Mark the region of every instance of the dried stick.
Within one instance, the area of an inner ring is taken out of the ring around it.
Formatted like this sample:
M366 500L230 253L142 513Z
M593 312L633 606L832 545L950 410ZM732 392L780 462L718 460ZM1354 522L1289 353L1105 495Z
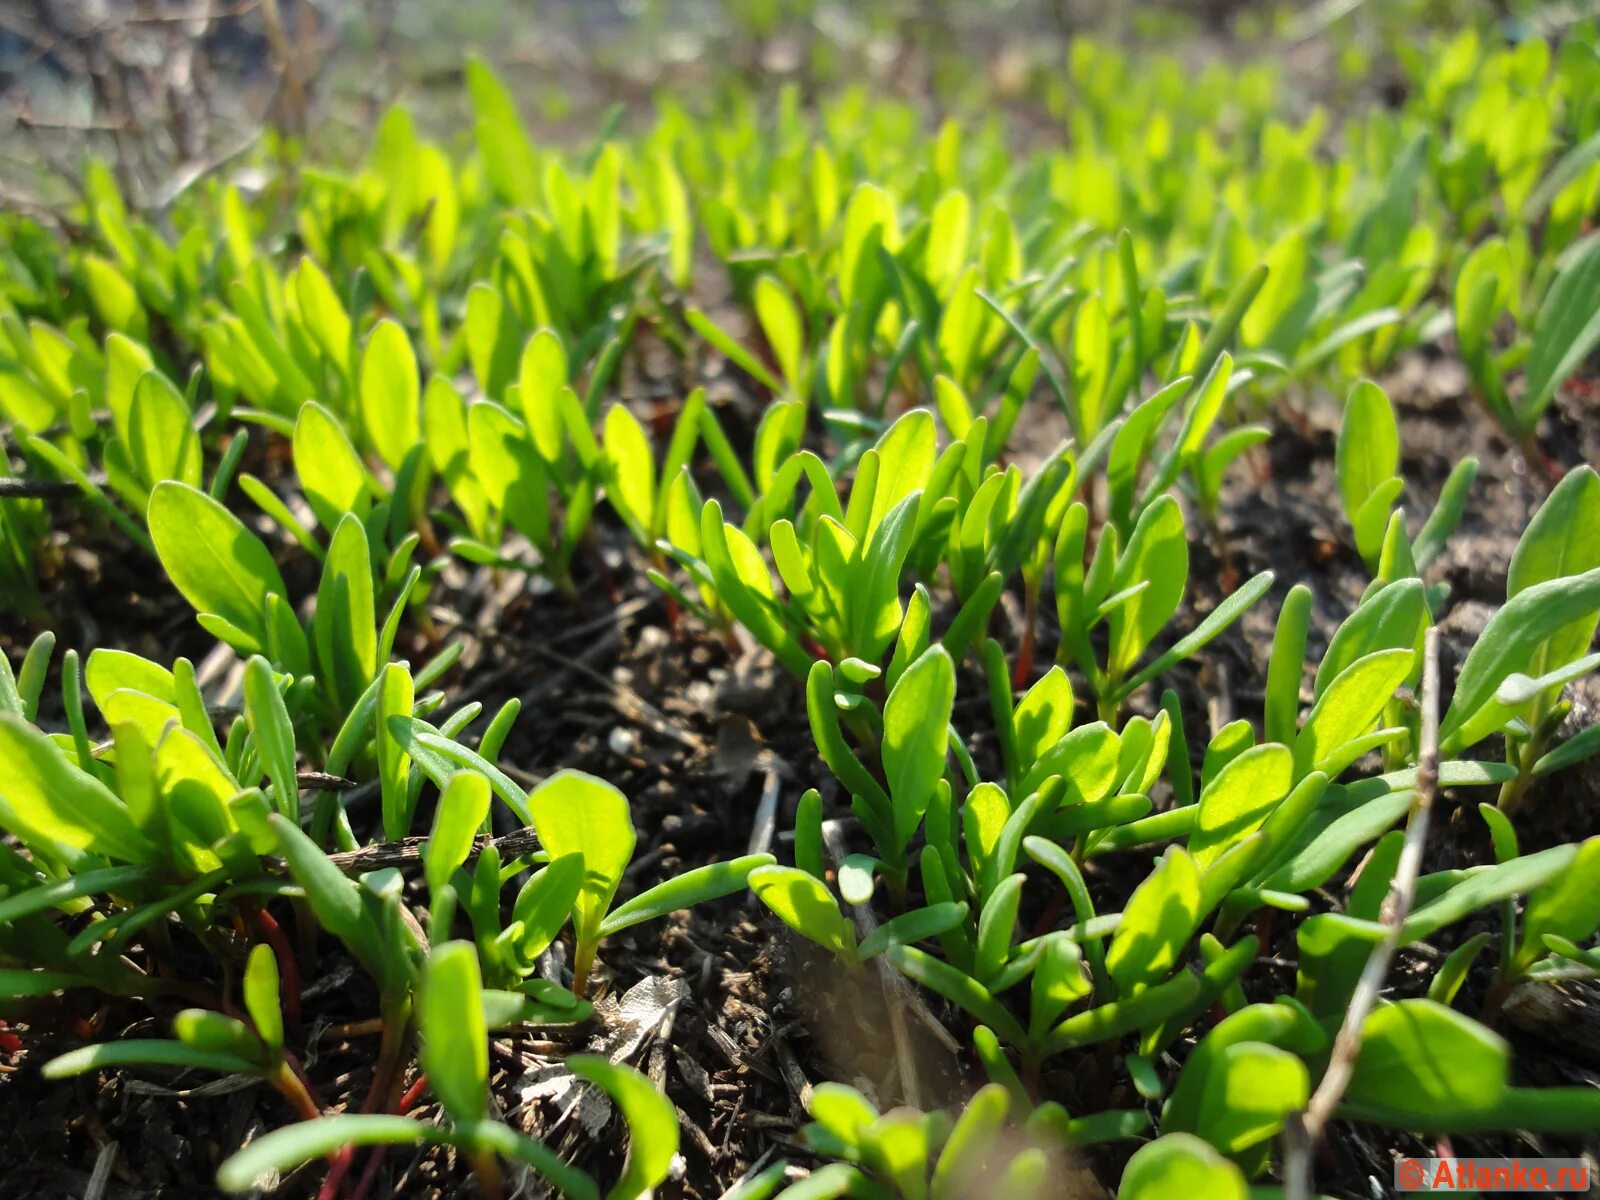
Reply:
M75 482L12 477L0 477L0 499L54 499L75 497L82 492Z
M904 1102L915 1109L922 1106L920 1081L905 1019L905 1010L908 1006L909 987L888 963L886 956L879 956L876 962L886 1006ZM836 866L842 864L848 855L840 827L835 822L823 822L824 843ZM854 906L853 912L858 938L864 938L876 929L878 924L868 905Z
M1439 668L1437 627L1426 632L1422 689L1420 743L1413 799L1402 849L1380 917L1386 933L1374 947L1358 982L1337 1035L1326 1071L1302 1114L1293 1115L1287 1123L1284 1165L1284 1200L1307 1200L1311 1183L1311 1157L1350 1082L1361 1047L1364 1025L1374 1007L1400 942L1404 922L1412 906L1438 781Z
M352 851L332 853L326 856L346 875L358 875L389 867L403 868L421 863L427 837L409 837L393 842L379 843ZM540 845L534 829L526 828L495 838L480 834L475 838L467 860L471 863L492 844L504 861L537 851ZM278 873L287 873L287 863L275 858L267 858L268 869Z

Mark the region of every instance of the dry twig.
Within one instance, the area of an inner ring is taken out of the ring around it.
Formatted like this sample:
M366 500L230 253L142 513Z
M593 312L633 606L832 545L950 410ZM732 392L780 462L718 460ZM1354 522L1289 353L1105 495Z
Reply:
M913 1049L905 1020L905 1012L912 1011L952 1054L960 1050L951 1036L919 1000L906 981L888 962L886 956L879 956L875 961L883 989L904 1102L914 1108L922 1107L921 1088ZM822 826L825 847L836 864L842 863L849 853L843 839L844 825L836 821L825 821ZM868 905L852 906L859 939L868 937L879 924Z
M1287 1123L1284 1163L1284 1200L1306 1200L1310 1193L1312 1153L1334 1115L1353 1074L1361 1048L1364 1024L1375 1006L1401 938L1402 929L1413 902L1438 781L1439 668L1438 629L1428 629L1425 642L1419 754L1413 798L1403 846L1380 918L1386 934L1372 951L1356 987L1335 1040L1329 1063L1303 1114L1293 1115Z

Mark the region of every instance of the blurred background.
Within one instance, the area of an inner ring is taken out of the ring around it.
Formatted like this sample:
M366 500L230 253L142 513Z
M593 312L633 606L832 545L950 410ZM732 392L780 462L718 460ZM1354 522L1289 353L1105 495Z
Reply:
M68 198L88 152L112 157L130 199L157 208L192 180L245 155L263 139L315 162L360 154L385 107L403 97L429 134L468 139L460 67L469 53L487 57L510 83L536 137L587 144L617 128L649 120L654 103L669 95L710 118L733 85L803 104L853 88L904 99L932 123L948 112L1005 111L1018 137L1061 137L1071 100L1067 69L1074 41L1089 38L1176 53L1196 72L1221 64L1262 71L1272 87L1287 79L1306 104L1401 98L1407 76L1391 58L1396 32L1497 24L1513 42L1594 15L1594 3L1531 3L1514 0L1335 0L1271 5L1250 0L954 0L131 0L0 0L0 205L24 210Z

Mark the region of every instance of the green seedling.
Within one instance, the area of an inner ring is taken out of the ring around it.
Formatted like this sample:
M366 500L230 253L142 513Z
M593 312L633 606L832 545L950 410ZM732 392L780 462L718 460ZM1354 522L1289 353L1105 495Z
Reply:
M286 1171L314 1158L358 1146L449 1146L465 1156L486 1196L504 1195L500 1158L529 1167L560 1194L573 1200L598 1200L602 1192L592 1178L564 1163L550 1148L488 1117L488 1030L505 1025L518 1008L504 1004L504 994L483 990L472 945L448 941L431 951L420 984L421 1065L448 1121L443 1127L396 1115L338 1115L317 1118L265 1135L223 1163L217 1179L226 1192L247 1193L264 1174ZM665 1179L677 1146L677 1122L670 1105L642 1075L594 1056L574 1055L567 1064L574 1073L603 1089L618 1106L631 1133L631 1148L621 1181L608 1193L608 1200L635 1200Z

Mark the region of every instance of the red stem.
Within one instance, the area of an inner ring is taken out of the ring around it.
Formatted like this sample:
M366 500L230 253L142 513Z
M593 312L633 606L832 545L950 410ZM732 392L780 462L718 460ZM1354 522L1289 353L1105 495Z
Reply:
M325 1107L314 1085L307 1074L297 1056L285 1049L281 1051L285 1063L294 1074L319 1110Z
M1036 642L1036 629L1038 621L1038 588L1025 585L1025 611L1023 619L1023 628L1018 655L1014 670L1012 686L1014 691L1021 692L1027 689L1032 676Z
M339 1152L317 1194L317 1200L335 1200L339 1190L354 1158L354 1146L347 1146Z
M1529 431L1522 440L1522 447L1525 460L1529 467L1541 469L1545 478L1546 491L1551 490L1564 478L1562 470L1543 448L1533 431Z
M419 1073L418 1077L402 1096L397 1106L397 1110L400 1115L406 1115L421 1098L426 1091L428 1082L426 1074Z
M1058 885L1035 927L1034 936L1039 938L1054 928L1064 913L1069 896L1064 885Z
M375 1111L381 1098L388 1090L398 1055L398 1041L400 1034L392 1017L385 1017L377 1063L368 1093L360 1111L365 1115ZM317 1200L334 1200L354 1161L355 1146L347 1146L338 1153L318 1194Z
M386 1147L379 1146L374 1148L358 1181L350 1196L350 1200L364 1200L376 1179L377 1174L384 1159Z
M378 1146L373 1148L359 1181L351 1194L351 1200L363 1200L371 1189L387 1153L387 1146ZM403 1072L392 1072L389 1093L389 1102L386 1107L388 1111L403 1115L405 1096L396 1094L403 1079ZM425 1082L425 1076L419 1076L418 1084ZM408 1090L407 1095L416 1088L415 1083L412 1089Z

